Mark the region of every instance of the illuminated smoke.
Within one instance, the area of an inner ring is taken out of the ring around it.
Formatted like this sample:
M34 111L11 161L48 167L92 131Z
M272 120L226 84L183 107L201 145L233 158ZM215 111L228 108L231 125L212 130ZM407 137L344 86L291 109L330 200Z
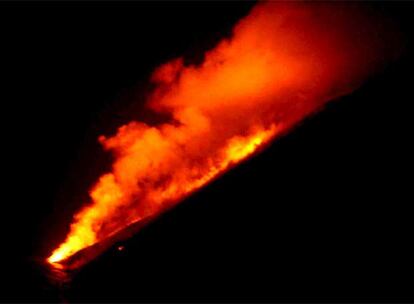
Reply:
M146 104L152 111L167 113L172 117L171 121L156 126L134 121L120 127L113 137L100 136L99 140L105 149L111 151L115 158L111 172L102 175L90 191L90 202L76 214L66 239L47 260L54 263L64 260L80 250L107 239L129 225L161 213L250 155L330 100L353 90L380 66L394 56L394 47L390 47L389 32L380 19L353 4L272 2L257 4L249 15L236 25L231 38L222 40L214 49L207 52L201 65L184 66L182 57L171 61L155 69L150 80L157 86Z

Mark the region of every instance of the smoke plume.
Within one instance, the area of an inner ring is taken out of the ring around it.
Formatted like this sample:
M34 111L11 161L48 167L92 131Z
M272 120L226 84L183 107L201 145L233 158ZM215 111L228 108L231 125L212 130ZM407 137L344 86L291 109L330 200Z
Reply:
M57 263L85 248L106 239L129 225L161 213L247 157L312 113L319 109L328 101L350 92L397 54L391 34L385 22L369 10L353 4L313 2L271 2L257 4L248 15L236 25L230 38L223 39L214 49L207 51L201 64L185 66L183 58L178 58L158 67L150 78L155 87L146 105L155 112L167 114L171 117L170 121L155 125L134 121L121 126L113 137L99 137L104 148L114 154L112 170L101 176L90 191L90 201L75 215L66 240L53 252L47 261Z

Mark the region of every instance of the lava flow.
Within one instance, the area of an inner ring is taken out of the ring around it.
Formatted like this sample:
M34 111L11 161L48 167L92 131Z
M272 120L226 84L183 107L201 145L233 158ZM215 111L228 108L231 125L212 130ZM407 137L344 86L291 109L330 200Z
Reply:
M183 58L172 60L155 70L150 79L156 86L146 105L156 113L169 113L171 121L155 125L134 121L120 127L113 137L99 137L104 148L113 152L114 160L111 171L101 176L90 191L90 202L75 215L66 239L46 260L51 264L64 265L64 261L80 252L106 242L131 225L157 216L259 150L272 140L321 107L328 101L350 92L358 87L365 79L397 54L388 27L376 14L355 4L295 2L270 2L257 4L248 15L236 25L230 38L223 39L215 48L206 52L202 64L185 66Z

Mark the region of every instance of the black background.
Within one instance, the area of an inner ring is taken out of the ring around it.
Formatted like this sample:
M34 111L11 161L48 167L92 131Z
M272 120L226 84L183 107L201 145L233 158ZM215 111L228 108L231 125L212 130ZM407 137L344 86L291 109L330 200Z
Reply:
M155 302L218 301L222 302L281 301L408 301L413 299L412 250L413 229L412 166L412 115L413 90L412 23L413 3L369 3L393 19L405 34L406 50L400 60L378 74L353 93L329 104L322 112L310 118L258 156L248 161L197 193L126 242L124 251L112 249L82 269L70 284L61 289L49 282L39 262L62 240L73 214L85 199L88 187L110 165L110 156L103 153L96 140L98 134L112 134L117 126L146 114L140 108L147 90L145 81L153 68L174 57L185 55L188 62L200 62L203 52L229 33L233 24L248 12L252 2L142 2L138 3L82 2L0 3L2 80L1 105L2 137L1 256L1 278L0 301L35 302L67 301L74 302L104 301Z

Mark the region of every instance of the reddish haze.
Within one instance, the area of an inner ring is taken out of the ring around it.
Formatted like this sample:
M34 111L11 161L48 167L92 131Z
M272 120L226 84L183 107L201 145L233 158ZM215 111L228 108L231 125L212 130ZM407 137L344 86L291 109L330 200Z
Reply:
M237 24L231 38L223 40L212 50L206 53L203 63L197 66L184 66L182 57L167 63L154 71L151 80L157 85L147 104L153 111L169 113L173 117L172 121L158 125L149 125L142 122L132 122L120 127L116 135L112 137L101 136L99 140L106 150L110 150L115 156L112 171L102 175L90 191L91 201L75 216L66 240L53 252L48 261L54 263L61 261L82 249L108 238L128 225L164 211L256 151L261 147L330 100L353 90L368 76L394 55L389 46L393 44L384 24L377 18L350 4L326 3L271 3L257 4L250 14Z

